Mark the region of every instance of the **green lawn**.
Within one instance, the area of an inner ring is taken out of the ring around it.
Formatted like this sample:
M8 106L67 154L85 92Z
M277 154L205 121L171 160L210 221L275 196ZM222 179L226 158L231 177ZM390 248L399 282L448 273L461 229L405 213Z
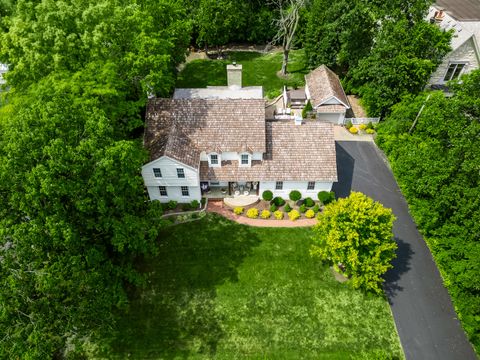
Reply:
M130 313L121 320L113 350L106 358L128 359L299 359L352 359L403 358L388 304L383 298L364 294L334 280L329 269L310 258L309 253L311 230L303 228L289 229L254 228L236 224L216 215L209 215L203 220L166 229L161 237L159 255L145 264L145 270L151 275L148 287L133 296Z
M270 98L280 95L284 85L292 86L296 87L304 85L304 75L309 72L305 67L303 50L295 50L290 52L290 60L288 68L289 73L288 80L278 77L277 74L281 69L282 57L282 52L263 54L255 52L226 52L227 60L194 60L186 64L185 68L179 73L176 85L177 88L202 88L208 85L227 85L226 65L234 61L243 65L243 86L263 86L265 95Z

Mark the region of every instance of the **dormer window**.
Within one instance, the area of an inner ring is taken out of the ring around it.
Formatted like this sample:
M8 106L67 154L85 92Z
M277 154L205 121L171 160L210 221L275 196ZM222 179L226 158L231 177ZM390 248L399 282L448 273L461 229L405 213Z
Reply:
M452 62L454 63L450 63L446 73L444 77L444 81L446 82L454 79L458 79L467 63L464 62Z
M241 154L240 157L240 166L241 166L245 167L250 166L250 155L248 154Z
M210 153L208 157L209 165L211 167L219 167L221 166L220 161L221 163L221 158L219 154L215 153Z

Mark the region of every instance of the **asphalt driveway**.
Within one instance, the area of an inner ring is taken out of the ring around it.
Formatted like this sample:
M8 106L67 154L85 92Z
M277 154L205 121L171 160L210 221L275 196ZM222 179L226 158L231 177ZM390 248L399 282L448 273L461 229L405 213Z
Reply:
M339 197L347 197L351 190L364 193L392 209L397 219L394 225L394 233L398 246L397 257L394 261L394 267L387 275L385 289L393 314L403 348L407 359L435 360L446 359L457 359L468 360L477 358L456 316L450 297L442 283L440 275L429 250L408 211L408 207L391 171L379 151L372 142L341 141L336 143L339 182L335 184L333 189Z

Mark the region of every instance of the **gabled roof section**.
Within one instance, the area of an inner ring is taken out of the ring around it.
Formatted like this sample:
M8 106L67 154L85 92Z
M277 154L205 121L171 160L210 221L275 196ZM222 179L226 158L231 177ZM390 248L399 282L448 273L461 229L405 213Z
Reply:
M148 101L144 137L144 145L150 153L150 161L167 156L194 168L199 168L200 152L265 152L266 148L265 127L265 103L263 99L251 99L247 100L231 99L225 100L203 99L166 99L158 98Z
M192 99L196 98L211 99L263 99L263 87L261 86L240 87L230 86L207 86L207 88L176 88L173 97L175 99Z
M326 101L334 97L348 109L350 106L347 98L339 79L337 75L325 65L321 65L321 66L310 72L305 78L311 98L312 106L315 108L321 105Z

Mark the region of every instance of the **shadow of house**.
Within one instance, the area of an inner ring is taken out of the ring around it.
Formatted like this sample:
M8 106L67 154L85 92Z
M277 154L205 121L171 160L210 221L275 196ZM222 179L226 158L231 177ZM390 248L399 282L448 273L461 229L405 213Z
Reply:
M352 184L354 171L355 161L353 157L345 150L343 146L337 142L335 143L336 153L336 160L337 166L338 182L333 184L332 191L334 191L337 198L341 198L348 197L352 189Z

